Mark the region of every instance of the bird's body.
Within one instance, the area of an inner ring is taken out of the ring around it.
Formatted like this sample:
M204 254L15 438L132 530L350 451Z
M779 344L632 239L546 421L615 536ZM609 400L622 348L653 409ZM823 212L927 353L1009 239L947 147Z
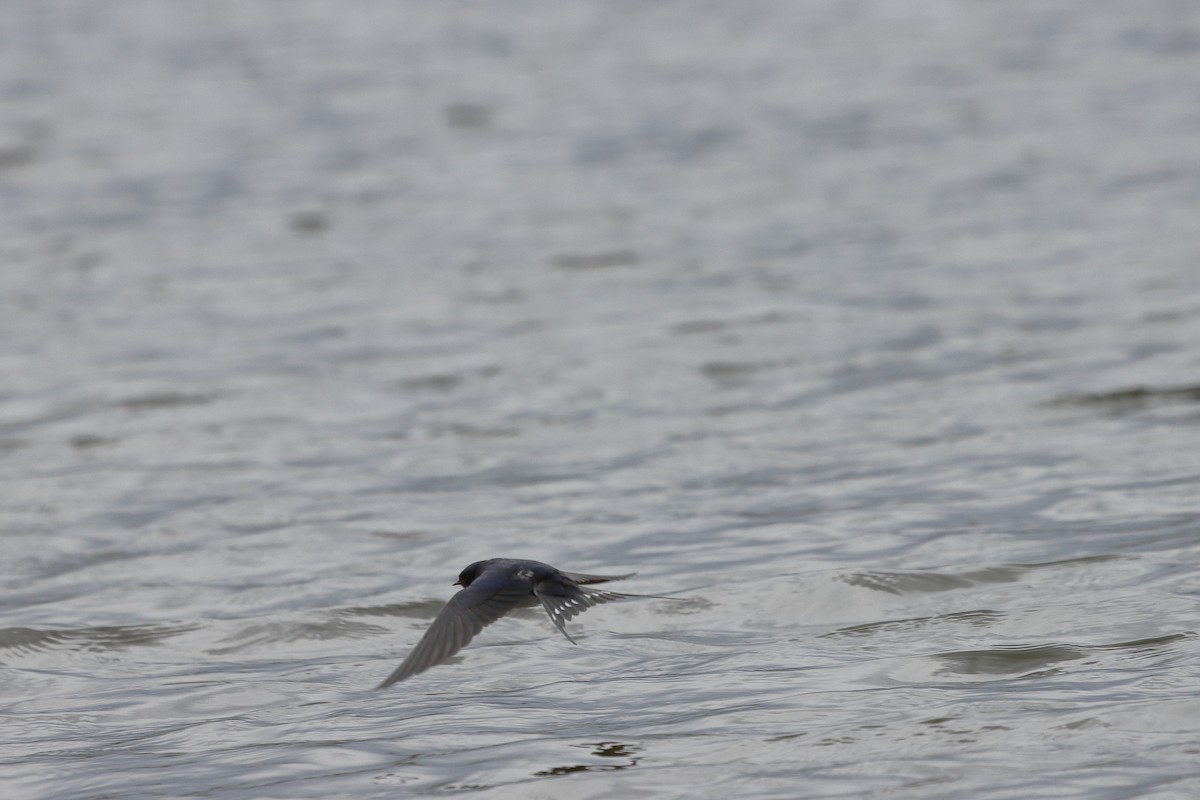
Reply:
M491 559L473 563L461 572L455 585L464 587L442 609L417 645L400 665L378 688L384 688L444 662L453 656L486 626L513 609L541 604L559 630L573 643L564 623L589 607L609 601L652 596L623 594L605 590L586 588L587 585L623 579L631 575L605 576L562 571L542 562L516 559Z

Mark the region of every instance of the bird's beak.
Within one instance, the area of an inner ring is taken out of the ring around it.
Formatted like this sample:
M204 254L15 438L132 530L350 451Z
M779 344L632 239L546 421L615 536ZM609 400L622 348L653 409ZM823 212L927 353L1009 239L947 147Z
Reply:
M460 586L462 585L460 581L456 581L451 585L456 586Z

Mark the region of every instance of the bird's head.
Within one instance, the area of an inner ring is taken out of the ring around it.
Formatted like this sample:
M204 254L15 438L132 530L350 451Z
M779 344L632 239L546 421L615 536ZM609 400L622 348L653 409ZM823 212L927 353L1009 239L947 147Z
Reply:
M470 565L461 572L457 580L453 585L464 587L468 587L479 576L487 562L481 561Z

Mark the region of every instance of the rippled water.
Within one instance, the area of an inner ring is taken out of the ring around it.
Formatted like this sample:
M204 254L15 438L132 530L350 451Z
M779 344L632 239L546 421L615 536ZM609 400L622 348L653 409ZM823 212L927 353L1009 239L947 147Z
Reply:
M868 2L528 3L10 3L0 23L0 537L0 780L5 798L604 797L1194 798L1200 790L1200 349L1199 17L1193 4ZM450 664L375 693L448 596L462 566L488 556L534 557L574 571L639 572L621 590L685 597L598 607L572 622L573 647L534 609L492 625Z

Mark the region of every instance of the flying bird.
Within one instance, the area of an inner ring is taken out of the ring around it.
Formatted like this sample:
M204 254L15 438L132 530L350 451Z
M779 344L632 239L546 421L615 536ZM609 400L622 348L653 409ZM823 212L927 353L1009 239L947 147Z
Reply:
M557 628L571 642L576 643L566 631L565 623L586 609L605 602L659 596L624 594L586 586L627 578L633 574L610 576L566 572L539 561L496 558L473 563L462 571L454 585L463 587L442 609L416 646L394 672L376 688L382 689L446 661L472 640L481 630L513 609L541 604Z

